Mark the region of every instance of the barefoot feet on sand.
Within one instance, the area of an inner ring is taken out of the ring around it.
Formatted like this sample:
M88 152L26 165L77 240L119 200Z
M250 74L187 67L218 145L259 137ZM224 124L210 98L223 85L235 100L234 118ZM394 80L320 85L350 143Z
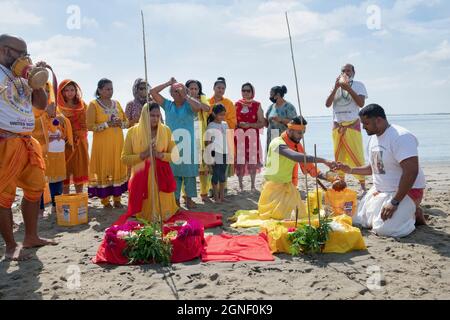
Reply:
M121 202L114 202L114 208L118 209L122 209L124 207Z
M418 226L427 225L427 221L425 215L424 217L423 210L420 208L419 207L416 211L415 215L416 217L416 224L414 225Z
M27 248L25 249L31 248L35 248L51 245L53 246L58 244L56 241L48 239L40 238L34 238L32 239L25 239L24 243L23 244L23 248Z
M198 206L196 204L192 199L188 198L186 202L186 205L188 209L194 209Z
M23 261L28 260L32 257L30 256L32 255L24 253L23 249L24 249L22 245L18 244L15 245L10 247L6 247L5 254L5 259L8 261Z
M202 196L202 199L203 203L212 203L212 202L209 198L208 196Z

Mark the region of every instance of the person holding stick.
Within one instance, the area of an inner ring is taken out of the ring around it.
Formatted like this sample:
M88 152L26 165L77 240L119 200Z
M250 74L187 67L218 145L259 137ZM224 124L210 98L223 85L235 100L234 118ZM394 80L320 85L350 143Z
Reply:
M300 142L306 130L307 122L303 117L298 116L291 120L288 125L288 129L279 137L273 139L269 146L264 175L266 182L263 187L258 204L258 208L259 216L263 219L275 219L279 220L291 218L291 213L298 208L300 218L306 218L306 210L303 202L297 189L298 183L298 171L300 166L302 173L325 180L327 179L322 173L315 168L315 162L324 164L331 169L336 168L336 162L308 155L304 153L304 148Z

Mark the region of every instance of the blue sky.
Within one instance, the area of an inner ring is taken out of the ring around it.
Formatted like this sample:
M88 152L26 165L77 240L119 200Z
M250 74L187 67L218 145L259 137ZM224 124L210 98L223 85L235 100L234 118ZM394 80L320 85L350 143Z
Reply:
M166 81L172 76L183 82L191 78L202 80L207 95L211 95L213 82L219 76L224 76L228 83L227 96L234 101L240 98L241 83L249 81L255 85L257 97L266 109L269 104L268 93L272 86L285 84L289 90L287 99L297 105L296 93L284 12L289 11L300 84L300 92L303 114L307 116L330 115L331 111L324 108L324 102L343 63L350 62L356 65L356 79L365 83L369 94L369 102L376 102L385 107L390 114L450 112L450 1L443 0L349 1L276 0L268 1L244 0L218 1L115 1L0 0L0 31L20 35L28 42L30 52L35 60L43 59L53 66L59 79L70 78L76 80L83 88L85 100L91 100L98 80L105 76L114 81L115 97L123 106L132 98L131 87L134 79L144 75L140 10L144 10L146 18L150 83L154 85ZM66 12L72 4L80 10L80 28L67 28L67 21L74 17ZM370 7L380 11L380 28L367 22L379 22Z

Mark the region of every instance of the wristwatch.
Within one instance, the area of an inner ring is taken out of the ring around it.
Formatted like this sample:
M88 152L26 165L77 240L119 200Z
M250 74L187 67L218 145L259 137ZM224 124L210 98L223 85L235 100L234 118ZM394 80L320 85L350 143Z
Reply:
M398 207L400 203L401 202L395 199L392 199L391 202L392 205L397 207L397 205Z

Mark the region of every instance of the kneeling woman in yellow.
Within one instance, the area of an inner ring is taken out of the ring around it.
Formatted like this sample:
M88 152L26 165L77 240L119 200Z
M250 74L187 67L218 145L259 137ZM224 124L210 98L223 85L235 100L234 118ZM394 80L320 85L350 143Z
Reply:
M114 198L114 207L118 208L122 208L121 199L121 195L127 191L128 182L127 167L121 162L121 154L123 147L124 140L123 135L123 129L128 128L128 123L125 115L118 101L112 100L113 92L113 88L112 81L107 79L101 79L98 84L96 95L97 99L90 103L87 112L87 125L89 130L94 132L93 136L92 151L89 169L89 185L88 192L90 197L99 197L105 208L111 208L110 199L112 195Z
M160 219L167 220L178 211L174 193L176 189L176 183L170 165L170 161L177 161L179 157L178 150L172 136L171 130L165 125L161 123L161 114L159 105L154 103L144 105L140 118L139 123L128 130L122 155L122 161L127 165L132 166L132 174L129 186L129 213L137 214L137 217L149 221L160 221ZM150 146L152 146L152 153L155 158L155 170L151 170L150 151Z

